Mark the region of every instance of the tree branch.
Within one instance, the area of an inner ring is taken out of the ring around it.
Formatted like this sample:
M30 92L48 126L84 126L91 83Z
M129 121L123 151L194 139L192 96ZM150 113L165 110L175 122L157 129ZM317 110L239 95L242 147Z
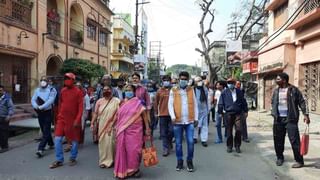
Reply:
M252 5L250 10L249 15L246 20L244 24L242 26L239 32L236 37L236 40L238 40L244 30L246 26L249 22L250 21L253 14L253 12L255 5L255 1L257 0L253 0Z

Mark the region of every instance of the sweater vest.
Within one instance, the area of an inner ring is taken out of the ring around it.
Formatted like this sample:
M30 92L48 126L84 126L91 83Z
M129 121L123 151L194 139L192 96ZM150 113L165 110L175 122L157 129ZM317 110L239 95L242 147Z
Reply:
M174 110L176 118L175 122L181 122L182 112L182 104L180 103L187 103L185 102L181 102L180 88L172 88L173 93L174 97L174 104L173 102ZM188 107L188 118L189 122L193 122L195 117L194 106L194 97L193 88L189 87L187 87L187 91Z

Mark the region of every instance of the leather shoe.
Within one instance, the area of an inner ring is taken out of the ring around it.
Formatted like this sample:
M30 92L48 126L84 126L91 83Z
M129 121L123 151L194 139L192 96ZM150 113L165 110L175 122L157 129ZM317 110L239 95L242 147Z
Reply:
M207 147L208 146L207 142L202 142L202 146Z
M235 148L237 153L241 153L240 147L237 147Z
M301 168L305 165L302 163L296 162L298 163L293 164L292 167L293 168Z
M282 166L284 161L283 159L277 159L276 164L278 166Z
M231 153L232 152L232 148L230 147L228 147L227 150L228 153Z

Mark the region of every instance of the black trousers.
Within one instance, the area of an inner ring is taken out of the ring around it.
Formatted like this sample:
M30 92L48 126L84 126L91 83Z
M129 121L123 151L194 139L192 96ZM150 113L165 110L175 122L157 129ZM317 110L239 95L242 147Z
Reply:
M274 123L273 128L274 144L276 155L278 159L284 159L283 152L284 152L285 138L287 132L289 137L289 138L293 152L295 160L295 161L303 164L304 163L303 156L300 155L300 137L299 133L298 124L296 123L288 122L284 122L286 118L278 118L278 120L275 120Z
M241 123L242 131L241 129L242 135L242 139L244 140L248 139L247 123L247 119L242 112L241 117Z
M4 149L8 148L8 144L9 132L9 121L6 121L5 118L0 117L0 143L1 149Z
M234 147L240 147L241 145L241 118L240 114L234 114L226 113L227 127L227 147L228 147L232 148L234 144ZM233 127L235 127L235 135L233 138Z
M44 111L38 112L38 121L41 129L42 135L42 137L38 147L38 150L44 150L46 145L53 146L54 144L52 137L51 128L52 123L53 119L53 115L52 110L46 110L48 111Z

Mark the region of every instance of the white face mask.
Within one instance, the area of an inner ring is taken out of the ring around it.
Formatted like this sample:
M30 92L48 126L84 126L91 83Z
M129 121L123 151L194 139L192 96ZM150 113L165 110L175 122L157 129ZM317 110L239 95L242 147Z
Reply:
M47 86L47 82L45 81L41 81L40 84L41 87L46 87Z
M197 83L197 86L203 86L203 82L201 81Z

